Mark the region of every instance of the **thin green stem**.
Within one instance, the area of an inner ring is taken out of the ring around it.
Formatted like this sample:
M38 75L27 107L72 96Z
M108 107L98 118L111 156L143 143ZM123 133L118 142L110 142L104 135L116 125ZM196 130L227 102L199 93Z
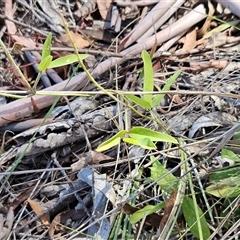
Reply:
M21 78L24 83L29 90L29 91L33 92L33 89L32 88L25 77L20 69L17 65L15 61L4 44L0 38L0 45L3 49L9 60L11 64L17 72L18 74Z
M124 104L123 103L122 101L121 101L113 95L113 94L106 90L100 85L95 80L87 69L85 65L79 55L78 52L77 48L72 37L66 22L65 21L65 20L62 16L62 19L64 23L64 27L69 37L71 42L74 49L74 51L78 58L79 63L82 68L91 82L99 89L105 93L107 95L117 102Z
M42 73L40 70L35 81L32 89L33 89L33 93L36 94L36 89L41 77Z

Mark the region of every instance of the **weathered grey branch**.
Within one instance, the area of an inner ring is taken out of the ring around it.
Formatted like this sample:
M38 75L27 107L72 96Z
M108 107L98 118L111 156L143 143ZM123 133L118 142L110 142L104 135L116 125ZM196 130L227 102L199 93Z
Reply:
M156 40L159 45L176 36L180 34L206 17L206 11L203 5L204 4L200 4L188 14L167 28L161 31L154 36L147 38L144 42L138 43L122 51L121 53L123 56L130 55L135 55L140 54L143 49L147 50L152 48ZM0 127L5 125L13 121L21 120L32 115L30 114L34 113L34 109L31 98L24 98L9 103L1 107L0 112ZM47 88L41 91L51 91L78 90L82 89L87 85L89 80L86 77L85 73L80 73L72 78L71 81L66 80L51 87ZM122 58L112 57L101 63L96 67L92 73L93 77L99 76L110 68L122 62L123 60ZM42 109L51 105L56 98L53 96L33 96L32 99L37 104L38 109Z

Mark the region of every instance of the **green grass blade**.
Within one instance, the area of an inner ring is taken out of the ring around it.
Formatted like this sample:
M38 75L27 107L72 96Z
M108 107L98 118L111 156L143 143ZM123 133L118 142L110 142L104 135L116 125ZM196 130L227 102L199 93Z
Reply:
M168 91L173 83L175 82L178 77L181 73L181 70L179 70L175 72L167 81L165 85L162 90L163 91ZM161 101L164 98L165 94L159 94L153 98L151 106L152 108L157 106Z

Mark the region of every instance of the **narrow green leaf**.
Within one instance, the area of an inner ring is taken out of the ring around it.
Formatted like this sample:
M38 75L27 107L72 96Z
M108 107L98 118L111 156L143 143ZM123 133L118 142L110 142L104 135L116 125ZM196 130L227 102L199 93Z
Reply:
M134 95L126 94L128 95L125 95L127 99L131 100L133 102L139 106L145 109L151 109L151 107L150 103L146 101L141 98L138 97Z
M139 221L145 216L147 216L153 213L155 213L161 209L164 208L165 204L165 202L162 202L154 206L152 205L148 205L141 209L135 212L130 218L130 223L133 224L134 224Z
M130 144L139 146L145 149L153 150L156 149L156 145L149 139L148 138L142 139L140 139L136 140L138 139L128 138L123 138L123 141Z
M168 91L173 83L175 82L178 77L181 73L181 70L179 70L175 72L167 81L162 90L163 91ZM164 98L165 94L159 94L153 98L151 106L152 108L157 106L161 101Z
M221 157L223 158L227 158L236 162L240 162L240 158L233 152L224 148L221 150Z
M151 177L154 181L158 179L167 173L168 173L166 176L158 181L158 185L165 191L166 191L170 194L172 191L178 187L179 180L171 173L165 168L162 165L159 161L155 161L150 168L151 172Z
M168 142L178 144L178 141L173 137L167 134L158 132L147 128L141 127L134 127L130 130L129 134L131 137L132 138L137 140L141 139L148 138L152 141Z
M53 60L49 66L49 68L54 68L68 65L79 61L78 57L79 56L80 59L83 60L87 58L89 56L86 54L77 54L79 55L77 56L76 54L69 54L71 55L67 55L56 59L54 60Z
M146 50L143 50L141 54L143 60L144 66L144 79L143 88L143 92L153 91L154 87L154 79L153 72L152 61L150 56ZM150 104L152 100L152 94L148 94L143 96L143 99Z
M52 37L52 33L49 33L44 43L42 51L42 60L43 60L51 54L51 47Z
M235 177L239 175L240 173L240 166L235 165L230 167L225 167L218 169L214 171L211 171L209 174L209 180L210 182L217 181L225 179L232 177Z
M42 72L46 71L48 68L52 60L52 56L50 55L48 56L43 59L42 60L39 64L38 67L39 71Z
M194 203L192 199L186 196L184 196L184 199L182 204L182 208L184 216L188 226L189 227L191 232L195 237L199 239L199 231L197 221L200 221L202 232L203 239L207 239L209 238L211 234L209 229L207 223L205 216L203 214L202 210L201 210L198 205L197 207L199 219L196 218L196 214L194 209Z
M107 150L119 144L121 140L121 138L125 135L127 131L126 130L122 130L115 135L106 141L99 145L97 149L95 150L99 152Z

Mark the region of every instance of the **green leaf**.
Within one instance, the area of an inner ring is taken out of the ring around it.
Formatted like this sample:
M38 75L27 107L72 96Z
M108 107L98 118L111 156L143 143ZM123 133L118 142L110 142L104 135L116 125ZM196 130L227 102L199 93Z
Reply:
M121 140L121 138L125 135L127 131L126 130L122 130L115 135L106 141L99 145L97 149L95 150L99 152L107 150L119 144Z
M68 55L58 58L51 62L51 65L50 63L49 68L54 68L68 65L79 61L78 57L82 60L83 60L89 56L86 54L77 54L79 55L77 56L76 54L71 54L69 55Z
M209 180L210 182L217 181L225 179L232 177L235 177L239 175L240 171L240 166L234 165L235 166L220 168L222 169L216 170L214 171L209 173Z
M48 56L43 59L42 60L39 64L38 67L39 71L42 72L46 71L48 68L51 62L53 57L50 55Z
M192 199L186 196L184 196L182 207L183 213L188 226L189 227L191 232L195 237L199 239L199 231L197 221L200 221L202 232L203 239L207 239L209 238L211 234L209 229L207 223L205 216L203 214L202 210L201 210L198 205L197 207L199 219L196 218L194 203Z
M42 51L42 60L43 60L50 55L51 51L52 34L53 33L49 33L44 43Z
M141 98L137 97L138 96L127 94L129 95L125 95L127 99L131 100L133 102L139 106L145 109L151 109L151 107L150 103L146 101Z
M206 188L206 192L214 196L221 198L229 197L229 198L238 196L240 194L240 190L239 181L240 181L239 177L229 177L229 178L221 180L212 184Z
M178 185L179 180L171 173L165 168L162 165L159 161L154 161L151 167L150 166L151 173L151 177L154 181L158 179L164 175L167 174L164 178L161 179L157 182L158 184L163 190L168 192L169 193L170 193L179 186Z
M152 141L168 142L178 144L178 141L173 137L167 134L158 132L147 128L141 127L133 127L130 131L129 133L130 137L137 140L141 139L148 138Z
M229 150L223 148L221 152L221 157L223 158L227 158L236 162L240 162L240 158L233 152Z
M144 66L144 79L143 88L143 92L153 91L154 85L154 79L153 72L152 61L150 56L146 50L143 50L141 54L143 60ZM152 100L152 94L144 94L143 99L150 104Z
M158 211L164 207L165 206L165 202L162 202L154 206L152 205L148 205L141 209L135 212L130 218L130 223L133 224L134 224L139 221L145 216L147 216Z
M178 77L181 73L181 70L179 70L175 72L167 81L162 90L163 91L168 91L173 83L175 82ZM151 105L152 108L157 106L161 101L164 98L165 94L159 94L153 98Z
M156 149L156 145L149 139L148 138L142 139L137 140L132 138L123 138L123 141L130 144L139 146L145 149L153 150Z

